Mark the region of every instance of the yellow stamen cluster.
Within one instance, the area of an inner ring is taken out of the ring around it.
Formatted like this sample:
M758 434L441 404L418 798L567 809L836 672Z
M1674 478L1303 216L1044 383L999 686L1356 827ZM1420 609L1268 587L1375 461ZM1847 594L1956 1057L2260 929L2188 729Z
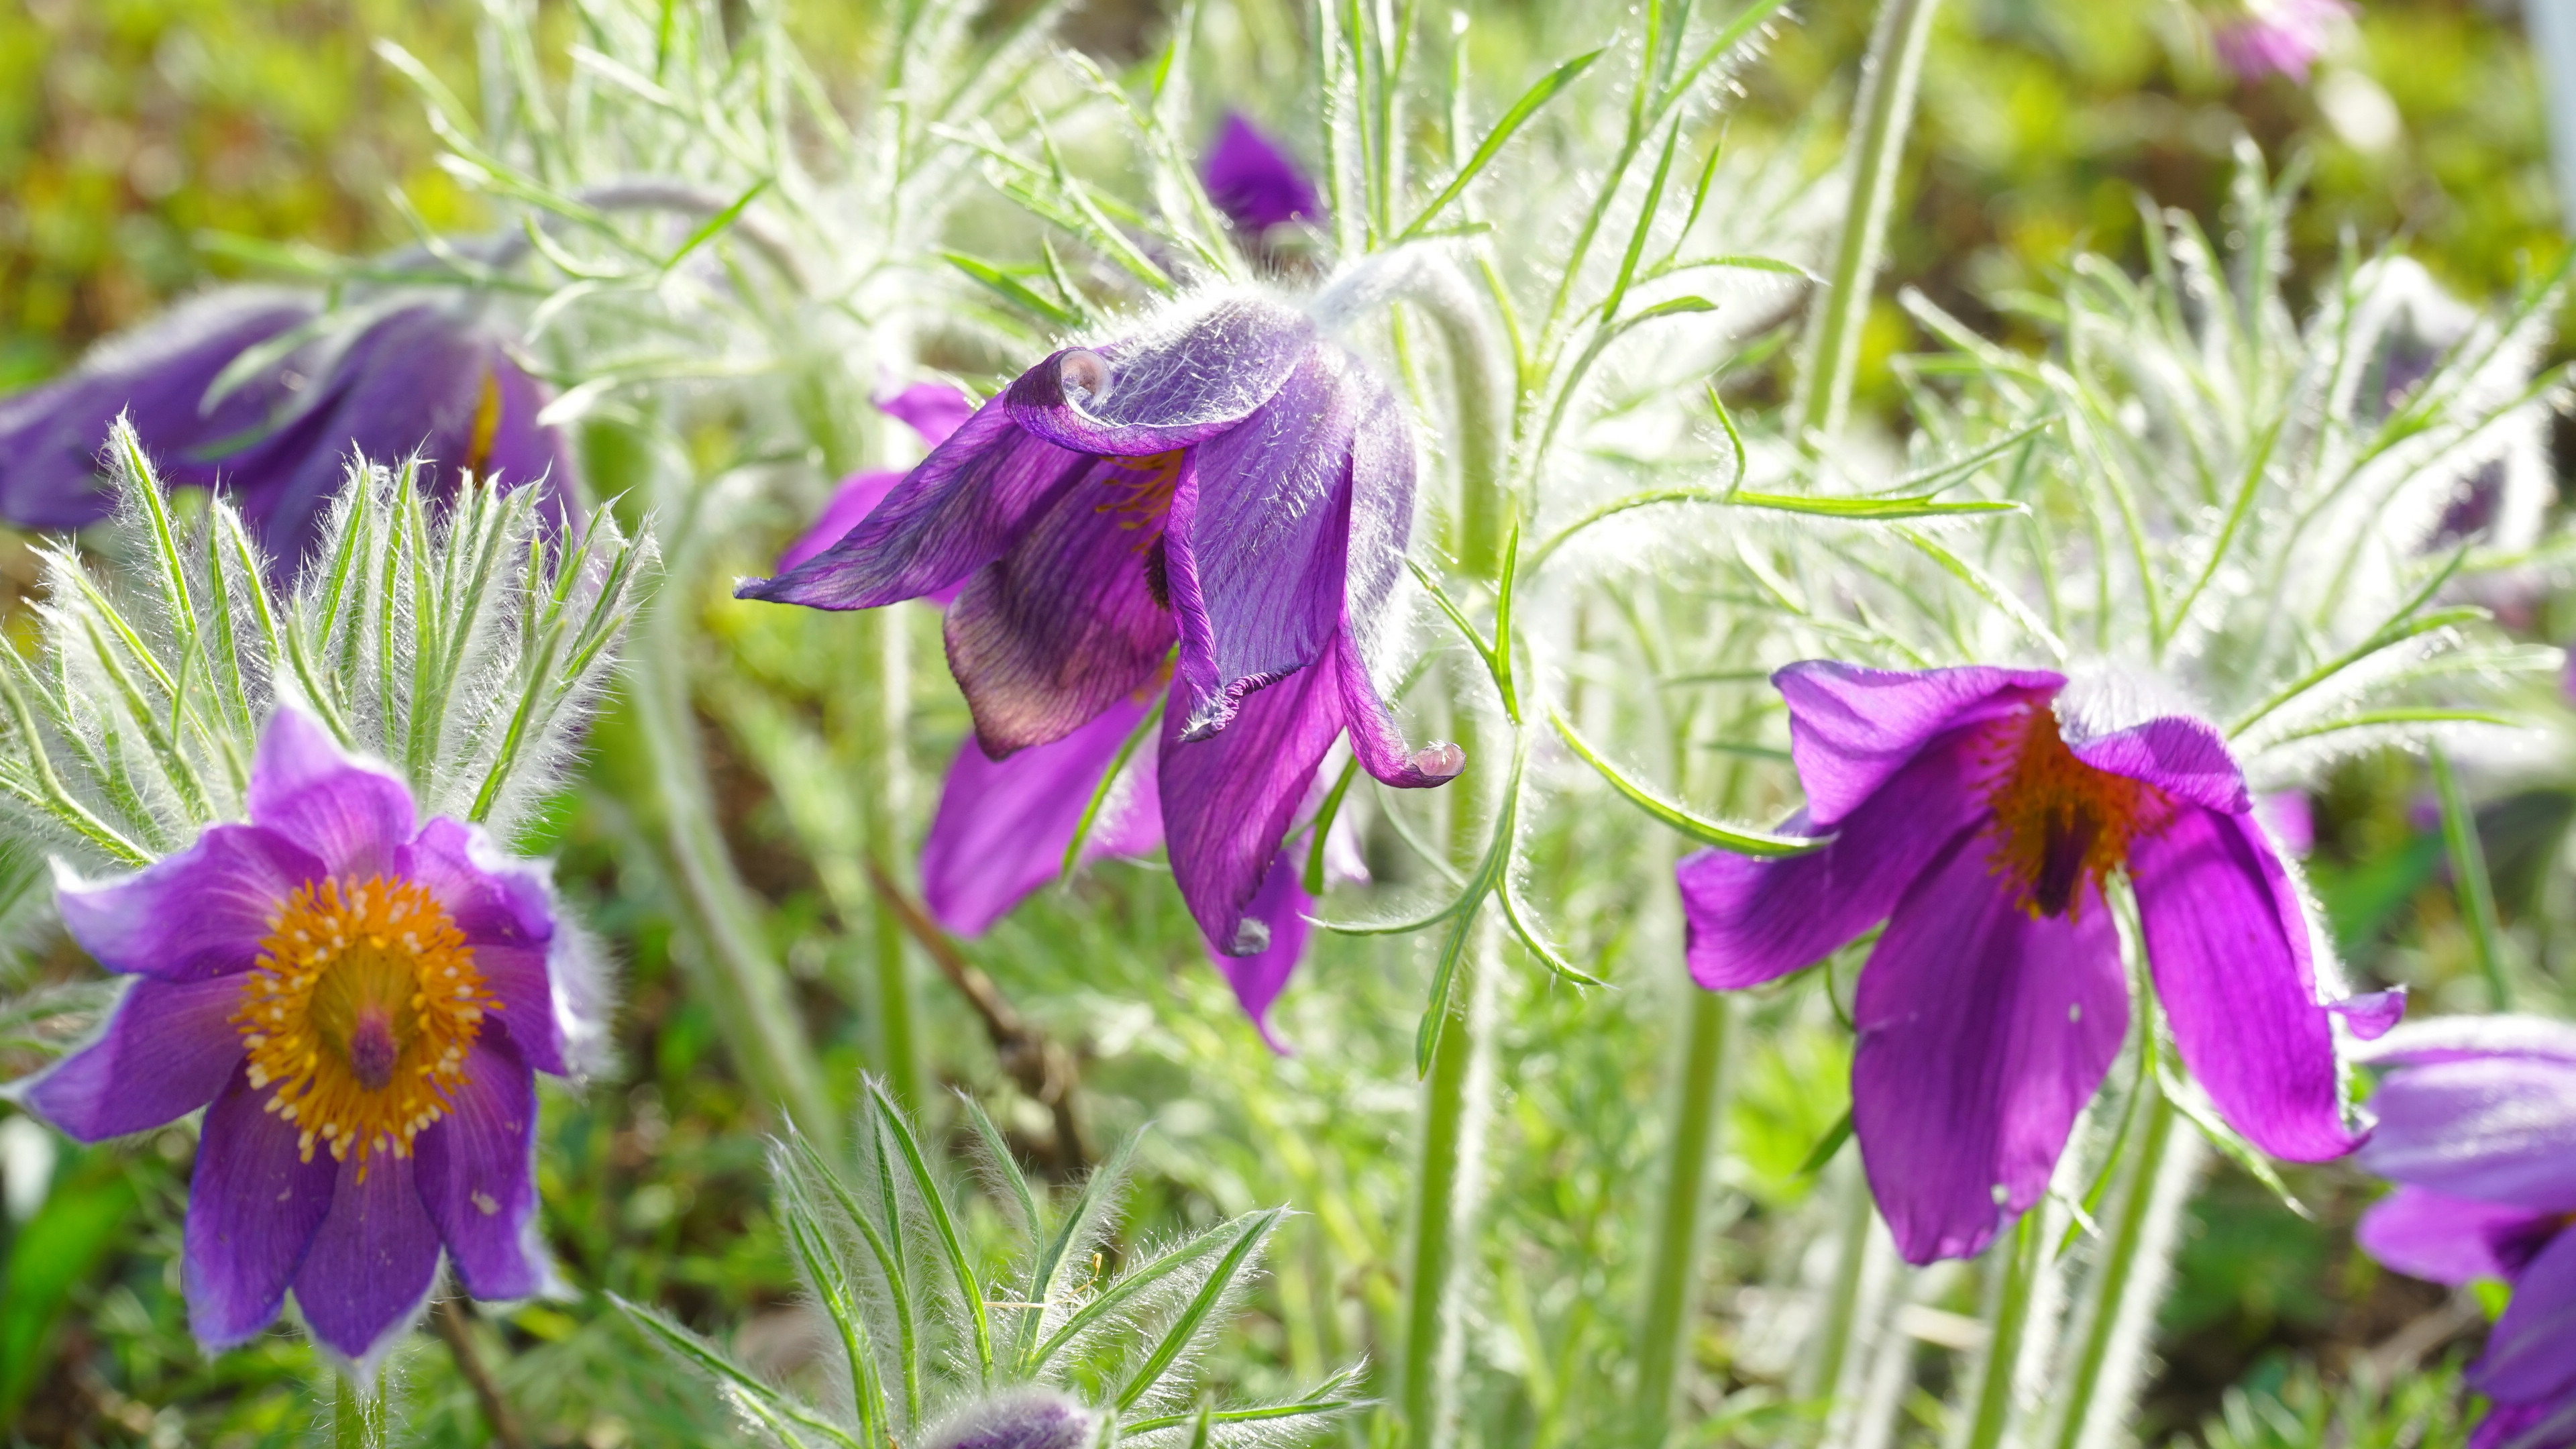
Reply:
M265 1109L301 1127L300 1154L309 1163L318 1143L343 1162L356 1150L362 1179L371 1153L407 1157L416 1134L446 1114L485 1012L500 1009L474 965L472 952L441 902L419 883L376 876L347 887L336 878L297 888L280 907L232 1019L249 1054L249 1082L254 1089L273 1088Z
M1095 513L1117 514L1116 525L1125 530L1153 530L1138 546L1151 542L1168 514L1181 472L1185 450L1176 449L1144 457L1104 459L1103 484L1116 495L1095 507Z
M1987 799L1994 821L1993 867L2016 884L2022 904L2035 916L2069 916L2082 899L2086 880L2098 887L2112 871L2125 866L2132 841L2161 822L2167 810L2163 795L2151 786L2083 764L2064 743L2053 711L2045 704L2032 704L2021 717L1999 725L1994 734Z

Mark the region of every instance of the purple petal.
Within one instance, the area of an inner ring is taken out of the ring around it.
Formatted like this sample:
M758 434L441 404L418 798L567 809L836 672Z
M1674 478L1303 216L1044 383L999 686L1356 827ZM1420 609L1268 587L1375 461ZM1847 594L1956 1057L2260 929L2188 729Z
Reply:
M1415 445L1404 411L1387 389L1371 384L1359 390L1360 419L1354 436L1346 536L1341 658L1343 704L1354 748L1366 769L1383 783L1412 788L1444 782L1464 768L1463 753L1452 747L1419 754L1408 750L1373 682L1381 663L1381 642L1394 621L1393 596L1403 576L1415 503Z
M1238 113L1228 112L1217 139L1202 162L1202 179L1212 202L1237 228L1257 235L1271 227L1301 219L1320 220L1325 214L1311 182L1277 145Z
M2500 1402L2531 1402L2557 1399L2576 1390L2576 1233L2561 1231L2515 1279L2512 1299L2490 1333L2485 1354L2470 1367L2464 1379L2470 1387Z
M464 1082L453 1091L449 1112L415 1139L420 1199L445 1244L456 1273L470 1296L487 1301L529 1297L545 1285L547 1260L536 1234L537 1196L533 1180L536 1116L533 1075L507 1039L487 1031L467 1053Z
M1153 484L1114 460L1105 460L1068 491L1005 556L975 573L945 615L944 633L950 667L973 712L977 735L987 753L998 759L1020 749L1061 739L1120 700L1150 686L1175 640L1172 615L1155 599L1150 581L1157 531L1118 511L1118 502Z
M2556 1221L2516 1209L2403 1184L2364 1213L2355 1230L2356 1243L2373 1258L2393 1270L2454 1287L2479 1278L2506 1278L2514 1270L2496 1252L2495 1242L2520 1237L2545 1220L2554 1231Z
M25 1104L79 1141L92 1142L158 1127L211 1102L246 1054L239 1032L230 1021L242 998L241 982L227 976L179 982L142 978L131 983L97 1038L25 1086Z
M2408 996L2406 988L2400 987L2384 991L2357 995L2328 1004L2328 1010L2343 1021L2356 1041L2366 1043L2383 1037L2398 1025L2406 1009Z
M1152 703L1129 697L1061 739L994 761L971 739L964 743L949 771L920 859L924 903L945 928L963 935L976 935L1061 871L1063 854L1101 779ZM1152 786L1154 741L1148 738L1131 761L1126 781L1113 791L1085 842L1083 859L1148 852L1162 839L1159 805Z
M1029 435L1014 423L1002 398L985 403L838 541L774 579L746 581L736 589L739 597L841 610L884 606L956 586L978 568L1002 556L1063 493L1092 471L1092 460Z
M1336 348L1317 347L1252 418L1196 448L1172 501L1166 542L1171 609L1181 638L1175 700L1187 698L1184 737L1201 738L1223 727L1244 693L1311 663L1327 647L1343 615L1345 563L1356 416L1351 394L1360 386L1352 362Z
M72 938L107 970L188 982L247 970L253 965L278 910L294 889L326 875L323 861L277 832L260 826L219 825L207 828L189 848L131 875L95 884L66 880L57 887L57 907Z
M872 512L906 475L893 469L854 474L840 484L808 530L781 554L776 565L779 574L786 574L839 541Z
M1269 1026L1267 1013L1298 966L1311 929L1306 918L1314 903L1301 886L1302 852L1283 849L1272 860L1246 913L1248 919L1266 922L1269 932L1268 945L1252 955L1230 956L1210 950L1210 959L1227 979L1246 1014L1271 1050L1284 1055L1288 1052Z
M1316 345L1314 325L1302 314L1256 293L1225 292L1169 309L1141 333L1098 348L1061 350L1018 378L1002 396L1013 418L1024 430L1064 448L1093 455L1145 456L1204 443L1241 423L1272 398Z
M543 867L507 856L480 829L438 816L396 854L397 873L431 890L473 950L473 964L501 1005L493 1019L535 1068L567 1076L566 1043L583 1032L583 1024L570 1019L571 1006L548 969L557 934L550 881Z
M2127 1028L2128 1000L2112 914L2089 884L2064 917L2034 916L1997 882L1988 836L1972 827L1959 832L1898 904L1859 981L1854 1014L1859 1036L1853 1067L1853 1126L1873 1192L1904 1257L1915 1264L1976 1254L2011 1219L2041 1199L2074 1122L2109 1070Z
M2576 1442L2576 1405L2557 1400L2526 1404L2495 1402L2490 1405L2466 1443L2465 1449L2566 1449Z
M2437 1062L2391 1072L2370 1100L2379 1125L2356 1161L2366 1170L2392 1180L2536 1212L2576 1211L2576 1064L2529 1059L2494 1058Z
M2303 858L2313 851L2315 843L2314 814L2305 791L2285 790L2265 794L2255 802L2256 811L2274 837L2287 852Z
M351 1361L370 1366L422 1310L434 1282L440 1256L441 1236L423 1204L415 1159L378 1150L362 1166L354 1149L346 1161L335 1164L338 1176L333 1203L293 1281L296 1303L315 1340ZM317 1151L317 1160L329 1162L328 1152Z
M2101 735L2081 736L2071 727L2063 732L2068 749L2083 763L2106 772L2151 784L2179 799L2225 814L2243 814L2253 805L2240 771L2216 729L2204 721L2182 716L2163 716Z
M2514 1057L2576 1065L2576 1024L2530 1015L2439 1016L2407 1024L2385 1035L2357 1057L2381 1065L2414 1065L2495 1057Z
M1159 789L1169 857L1176 883L1211 948L1227 956L1256 956L1290 926L1255 912L1255 899L1321 761L1342 728L1339 693L1329 671L1310 667L1246 697L1229 728L1205 741L1181 741L1179 685L1161 720Z
M936 447L956 431L977 410L977 404L954 387L943 383L923 382L906 387L892 397L877 402L878 409L911 427L927 447Z
M1339 705L1347 725L1351 746L1365 770L1382 784L1400 788L1432 788L1448 783L1462 772L1468 763L1462 746L1441 741L1416 750L1408 746L1387 703L1378 691L1363 660L1361 648L1346 627L1327 659L1314 668L1329 671L1335 681Z
M294 705L278 707L263 731L246 796L251 820L314 853L335 878L356 883L394 870L397 850L411 837L416 817L409 790L400 780L354 761L315 718Z
M2293 1161L2322 1161L2351 1151L2363 1138L2345 1127L2331 1012L2318 1002L2307 927L2285 872L2250 814L2227 814L2177 802L2169 821L2133 842L2130 860L2151 971L2184 1062L2232 1127L2269 1155Z
M2064 676L2049 672L2006 670L1979 666L1908 672L1877 670L1826 659L1788 665L1772 676L1790 711L1793 761L1808 800L1806 816L1818 832L1835 828L1932 740L1950 730L2006 717L2043 703L2065 684Z
M1708 849L1683 860L1676 870L1686 916L1687 960L1695 981L1711 990L1748 988L1811 965L1887 917L1917 878L1953 839L1986 815L1979 783L1989 751L1984 730L1971 726L1934 739L1912 751L1904 766L1849 812L1833 842L1809 854L1764 860Z
M317 1149L311 1161L300 1160L298 1129L263 1109L267 1094L250 1089L246 1067L238 1068L205 1116L191 1182L184 1232L185 1289L192 1332L211 1351L233 1347L272 1323L334 1200L337 1168L327 1151Z

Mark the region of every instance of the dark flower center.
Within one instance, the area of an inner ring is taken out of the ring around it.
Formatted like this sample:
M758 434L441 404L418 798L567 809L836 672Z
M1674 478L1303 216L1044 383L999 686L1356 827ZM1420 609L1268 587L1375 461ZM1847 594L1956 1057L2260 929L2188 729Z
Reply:
M2132 841L2161 821L2167 807L2163 794L2152 786L2084 764L2064 743L2053 710L2038 703L1996 729L1987 802L1993 816L1995 869L2012 883L2024 905L2035 916L2067 916L2081 900L2088 880L2097 888L2111 872L2126 865Z

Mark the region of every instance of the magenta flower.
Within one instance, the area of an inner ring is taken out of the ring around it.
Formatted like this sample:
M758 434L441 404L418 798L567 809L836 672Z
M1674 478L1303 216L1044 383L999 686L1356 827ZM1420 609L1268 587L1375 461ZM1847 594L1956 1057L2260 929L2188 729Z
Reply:
M374 462L393 462L417 451L433 467L432 485L448 490L464 472L514 485L545 481L558 514L570 472L559 436L536 421L546 395L485 329L446 303L418 302L383 311L359 327L297 347L208 405L211 386L246 349L281 339L322 315L318 302L300 294L261 288L212 293L99 347L73 373L0 401L0 518L30 529L75 528L99 521L113 509L113 497L100 483L96 457L114 417L126 413L167 481L226 491L282 569L292 569L312 541L325 503L338 491L352 450Z
M2355 8L2345 0L2243 0L2241 13L2214 23L2213 40L2221 60L2244 82L2251 83L2277 73L2305 85L2314 61L2324 52L2334 23L2352 16Z
M1414 454L1403 416L1389 390L1302 314L1254 293L1218 293L1172 310L1144 332L1098 348L1058 351L986 403L840 541L774 579L745 582L740 596L833 609L877 607L961 586L944 622L948 656L988 759L1060 740L1170 676L1157 759L1158 799L1176 882L1208 941L1227 956L1259 955L1285 922L1258 914L1255 901L1323 756L1346 730L1363 767L1389 786L1436 787L1464 768L1456 746L1408 749L1371 677L1373 643L1399 575L1413 511Z
M2576 1214L2576 1027L2538 1017L2442 1018L2404 1028L2373 1046L2369 1058L2390 1069L2370 1101L2380 1124L2356 1162L2400 1186L2363 1216L2355 1236L2367 1253L2399 1271L2449 1285L2495 1277L2513 1285L2513 1296L2465 1381L2493 1405L2472 1436L2471 1449L2556 1449L2576 1443L2576 1234L2565 1230Z
M1792 755L1809 802L1786 828L1831 837L1812 854L1768 860L1704 851L1679 866L1692 974L1707 989L1746 989L1811 964L1883 921L1887 924L1858 980L1852 1124L1876 1198L1909 1262L1973 1255L2043 1194L2076 1116L2100 1085L2128 1029L2129 997L2103 881L2125 871L2136 893L2152 975L2183 1059L2229 1123L2266 1153L2304 1162L2340 1156L2361 1139L2345 1122L2332 1013L2348 1009L2356 1032L2375 1035L2394 1020L2394 998L2321 1004L2307 925L2288 875L2255 816L2239 769L2210 725L2173 714L2105 732L2061 716L2061 674L1977 667L1891 672L1814 660L1773 676L1790 709Z
M1311 181L1273 140L1238 113L1228 112L1216 142L1202 161L1202 180L1212 202L1241 231L1257 239L1270 228L1298 221L1320 222L1325 214Z
M479 829L441 817L422 822L402 781L346 757L313 719L293 707L279 709L262 737L248 792L249 823L210 826L188 849L117 881L63 881L58 904L70 935L107 969L135 977L99 1036L23 1089L24 1103L77 1139L90 1142L145 1130L206 1107L185 1225L185 1288L194 1334L212 1351L245 1342L275 1319L290 1288L315 1339L362 1365L378 1356L424 1304L444 1255L466 1291L481 1299L516 1299L538 1291L549 1272L535 1229L533 1070L566 1073L568 1051L587 1029L544 870L503 856Z

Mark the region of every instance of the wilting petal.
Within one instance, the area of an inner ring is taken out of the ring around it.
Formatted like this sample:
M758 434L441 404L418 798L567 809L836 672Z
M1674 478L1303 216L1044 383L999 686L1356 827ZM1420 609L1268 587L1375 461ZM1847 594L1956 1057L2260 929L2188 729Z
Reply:
M539 1291L546 1278L545 1255L534 1230L537 1199L532 1173L537 1108L531 1071L506 1040L488 1032L467 1052L464 1083L453 1091L450 1111L415 1139L419 1196L468 1295L486 1300L523 1298Z
M2041 707L2066 681L2052 672L2007 670L1980 666L1914 671L1885 671L1825 659L1791 664L1772 676L1791 713L1791 755L1808 800L1806 817L1817 832L1834 829L1931 741L1951 730L2006 717L2028 707Z
M2536 1212L2576 1211L2576 1064L2501 1057L2437 1062L2391 1073L2369 1102L2380 1123L2356 1160L2365 1170L2393 1180Z
M2216 728L2203 721L2182 716L2162 716L2125 728L2093 736L2080 736L2071 728L2064 732L2065 743L2077 759L2094 768L2153 785L2175 798L2227 814L2245 814L2253 805L2241 772Z
M2576 1024L2538 1016L2503 1014L2436 1017L2410 1023L2388 1033L2355 1056L2377 1065L2404 1066L2495 1057L2517 1057L2576 1065Z
M178 982L144 978L132 983L95 1041L61 1060L25 1088L24 1103L78 1141L93 1142L159 1126L211 1102L244 1057L243 1041L230 1019L242 1000L242 982L227 976Z
M2355 1242L2373 1258L2393 1270L2454 1287L2477 1278L2508 1278L2519 1264L2509 1265L2496 1253L2496 1241L2518 1239L2546 1220L2554 1230L2555 1218L2404 1184L2365 1212L2355 1230Z
M2576 1390L2576 1234L2562 1231L2515 1279L2512 1300L2490 1333L2486 1351L2465 1375L2469 1386L2501 1402L2529 1402L2556 1399Z
M1248 696L1228 729L1208 739L1185 743L1180 739L1178 686L1161 722L1159 785L1169 857L1177 885L1211 948L1230 956L1252 956L1267 948L1281 926L1250 913L1256 896L1323 758L1342 728L1337 688L1326 671L1309 668Z
M975 573L946 613L944 631L950 667L969 703L983 749L998 760L1016 750L1056 741L1151 682L1175 640L1172 617L1153 596L1149 575L1155 532L1116 509L1139 483L1131 471L1112 460L1086 473L1005 556Z
M2033 916L1996 879L1986 836L1972 828L1960 831L1900 901L1860 977L1854 1009L1859 1038L1853 1065L1853 1125L1873 1192L1905 1259L1916 1264L1978 1253L2005 1223L2042 1198L2073 1123L2105 1076L2127 1029L2128 999L2111 912L2088 885L2067 917Z
M583 1033L583 1024L569 1019L571 1007L553 979L548 964L557 933L550 882L544 867L509 857L480 830L440 816L397 852L397 873L430 889L474 952L474 966L501 1006L493 1019L534 1067L558 1075L567 1075L566 1042Z
M397 850L411 837L416 816L410 793L402 781L353 760L313 716L292 705L281 707L262 731L246 799L253 821L314 853L334 877L355 883L393 870Z
M312 1336L336 1353L368 1366L420 1312L433 1285L440 1256L440 1235L424 1207L416 1177L416 1159L378 1151L361 1167L356 1151L337 1165L338 1179L331 1208L295 1277L293 1293ZM317 1159L329 1162L328 1152L317 1152Z
M1931 861L1986 811L1977 787L1987 754L1981 729L1955 729L1912 752L1905 766L1848 814L1833 842L1809 854L1766 860L1708 849L1683 860L1677 869L1687 925L1687 960L1695 981L1710 990L1747 988L1811 965L1885 918Z
M1152 704L1130 696L1062 739L994 761L971 739L963 743L949 772L920 859L924 903L944 927L964 935L978 935L1034 890L1057 877L1074 831L1105 774ZM1148 738L1131 761L1126 783L1114 788L1084 844L1083 859L1144 852L1160 842L1160 812L1153 785L1154 740Z
M1211 952L1211 959L1226 977L1239 1002L1266 1044L1283 1055L1287 1050L1272 1031L1266 1015L1298 965L1311 930L1305 917L1314 904L1302 887L1302 852L1283 850L1274 857L1246 913L1246 919L1264 922L1269 933L1267 946L1252 955L1232 956Z
M311 1161L301 1160L298 1129L263 1109L267 1094L250 1089L245 1068L238 1068L206 1113L191 1181L184 1233L185 1289L192 1332L209 1350L227 1349L251 1337L274 1320L316 1234L333 1205L338 1166L325 1150L316 1150Z
M1253 418L1197 447L1173 497L1167 534L1170 604L1180 635L1176 701L1186 699L1184 737L1200 738L1225 726L1242 694L1313 662L1329 643L1342 617L1355 415L1350 396L1362 384L1340 351L1318 347Z
M1071 349L1052 355L1015 381L1002 397L1014 422L1030 433L1069 450L1096 455L1148 456L1203 443L1243 422L1272 398L1316 344L1313 324L1300 313L1263 297L1237 292L1171 310L1146 331L1093 350Z
M249 970L279 906L295 888L327 874L322 860L278 833L258 826L219 825L207 828L189 848L131 875L95 884L66 879L57 886L57 907L72 938L106 969L180 982Z
M2130 861L2151 971L2185 1064L2233 1127L2266 1153L2292 1161L2322 1161L2351 1151L2363 1138L2345 1127L2331 1014L2318 1002L2307 927L2286 874L2250 815L2231 815L2177 803L2169 821L2133 843Z
M1238 113L1228 112L1217 139L1202 162L1202 178L1211 202L1238 228L1257 235L1271 227L1302 219L1320 220L1324 214L1312 182L1275 144Z

